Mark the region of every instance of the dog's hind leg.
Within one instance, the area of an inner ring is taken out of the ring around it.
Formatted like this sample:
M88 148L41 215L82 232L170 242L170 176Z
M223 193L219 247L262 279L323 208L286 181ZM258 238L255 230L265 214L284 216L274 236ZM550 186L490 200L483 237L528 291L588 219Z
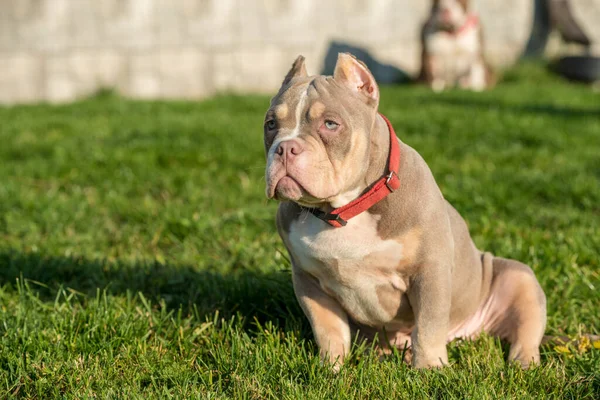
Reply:
M543 291L531 269L526 265L518 261L496 257L493 258L493 275L490 296L494 304L484 326L491 335L507 340L510 344L508 360L519 362L525 369L532 363L539 363L540 358L539 349L545 330L546 320L546 299Z

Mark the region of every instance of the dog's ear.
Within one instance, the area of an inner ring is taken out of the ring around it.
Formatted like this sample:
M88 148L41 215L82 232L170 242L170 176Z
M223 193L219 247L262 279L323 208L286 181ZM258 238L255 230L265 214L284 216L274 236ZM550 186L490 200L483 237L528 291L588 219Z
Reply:
M299 55L294 62L291 68L285 77L282 86L287 85L293 78L298 77L307 77L308 75L305 64L305 59L303 55Z
M348 53L339 53L334 72L334 79L337 81L346 85L352 90L365 95L369 102L373 102L377 104L379 100L379 90L375 79L365 64L355 58L355 57Z

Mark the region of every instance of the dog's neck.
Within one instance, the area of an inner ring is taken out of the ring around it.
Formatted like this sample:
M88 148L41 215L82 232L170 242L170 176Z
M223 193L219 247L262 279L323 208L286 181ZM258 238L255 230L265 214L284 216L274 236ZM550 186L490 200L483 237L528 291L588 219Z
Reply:
M389 158L390 148L390 133L387 125L381 115L377 114L371 133L370 151L369 160L369 166L363 182L364 186L362 190L371 185L383 176L387 170L387 166Z
M478 16L475 14L468 14L466 18L464 23L458 28L455 30L450 32L451 34L455 36L459 36L466 33L475 28L476 28L479 22Z

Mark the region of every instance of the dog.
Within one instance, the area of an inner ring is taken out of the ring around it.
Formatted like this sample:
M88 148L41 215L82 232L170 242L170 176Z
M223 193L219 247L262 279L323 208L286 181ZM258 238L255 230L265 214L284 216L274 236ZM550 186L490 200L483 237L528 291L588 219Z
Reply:
M338 370L348 354L355 333L368 340L378 340L382 357L393 348L410 349L414 367L438 367L448 363L446 343L456 338L475 338L483 331L510 342L509 360L515 360L525 367L540 361L539 348L546 325L546 302L544 293L531 269L518 261L497 257L477 249L461 216L444 198L423 158L413 149L398 139L390 122L378 112L379 92L377 83L365 64L346 53L340 53L332 76L308 76L303 56L297 58L271 102L264 121L264 143L266 155L266 197L280 201L276 218L278 231L290 255L294 292L311 326L322 359Z
M417 80L427 83L434 91L438 92L457 85L461 88L476 91L480 91L493 87L495 83L495 78L491 69L484 59L482 29L477 15L470 13L468 7L468 0L434 0L429 17L422 27L421 36L422 53L421 58L421 71Z

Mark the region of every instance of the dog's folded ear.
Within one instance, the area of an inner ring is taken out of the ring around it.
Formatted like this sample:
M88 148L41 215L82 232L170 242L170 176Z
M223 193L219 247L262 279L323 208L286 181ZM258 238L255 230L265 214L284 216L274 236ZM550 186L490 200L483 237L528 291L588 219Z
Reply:
M294 62L290 70L286 75L282 84L283 87L288 84L293 78L300 77L307 77L308 75L305 64L305 59L303 55L299 55Z
M334 79L346 85L352 90L363 94L367 97L368 101L378 104L379 98L379 90L375 79L365 64L358 60L352 55L348 53L339 53L334 72Z

